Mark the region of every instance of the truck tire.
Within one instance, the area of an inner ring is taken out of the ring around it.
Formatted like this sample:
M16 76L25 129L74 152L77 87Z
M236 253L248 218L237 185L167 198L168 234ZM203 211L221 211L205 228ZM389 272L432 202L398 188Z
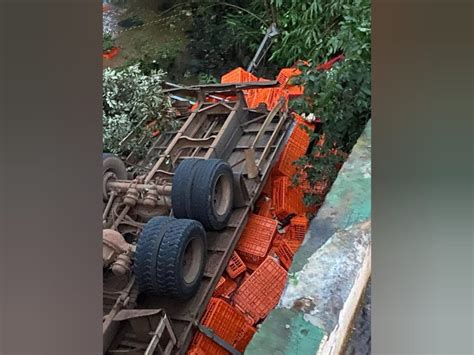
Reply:
M220 159L212 159L206 160L193 158L184 160L177 168L174 175L172 189L172 203L173 213L176 218L185 218L194 219L202 223L206 230L221 230L226 226L231 214L233 205L233 175L232 170L226 162Z
M200 162L196 167L193 183L191 202L192 218L201 222L207 230L221 230L226 227L232 212L233 206L233 173L231 168L228 163L220 159L211 159Z
M199 222L187 219L177 219L169 217L155 217L146 224L138 240L135 256L134 272L140 292L144 292L152 295L173 297L183 299L188 299L196 293L201 283L206 257L207 244L205 230Z
M203 159L190 158L182 161L178 166L174 174L172 184L172 203L173 215L177 218L192 218L191 213L191 195L196 164L198 164Z
M103 153L102 158L103 156L103 200L106 201L108 200L108 192L106 186L108 181L113 180L123 180L127 179L127 173L125 165L120 158L113 154L109 153Z
M116 176L118 180L123 180L127 179L127 173L125 165L119 157L111 153L103 153L103 172L104 174L109 171L114 173Z

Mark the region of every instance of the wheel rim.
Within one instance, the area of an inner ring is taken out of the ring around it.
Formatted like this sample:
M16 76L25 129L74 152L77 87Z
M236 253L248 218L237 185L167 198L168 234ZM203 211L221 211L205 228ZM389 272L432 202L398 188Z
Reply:
M183 278L186 283L189 284L193 283L199 275L203 261L203 246L198 238L193 238L189 240L185 248L183 259L182 267L183 273Z
M231 201L230 194L232 187L231 182L226 175L220 175L217 180L214 188L213 199L213 208L217 215L221 216L225 215L228 211L230 206Z

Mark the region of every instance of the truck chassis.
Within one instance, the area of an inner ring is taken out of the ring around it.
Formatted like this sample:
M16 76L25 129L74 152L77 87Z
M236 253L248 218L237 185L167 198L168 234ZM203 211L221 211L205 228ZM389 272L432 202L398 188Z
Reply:
M104 173L104 240L103 321L104 353L115 354L185 354L214 289L228 262L242 232L256 200L284 143L291 121L284 107L284 98L270 112L264 106L254 110L247 107L243 90L248 90L276 86L277 82L222 84L174 88L169 92L198 96L198 105L178 132L163 132L154 142L145 161L148 168L142 168L134 179L120 180ZM231 167L233 175L233 207L228 221L223 229L217 230L207 229L207 255L201 282L194 296L186 300L140 293L131 267L135 245L146 222L155 216L173 216L173 205L172 196L174 172L183 160L196 159L222 159ZM222 97L223 100L205 101L210 95ZM114 232L120 234L124 240L118 237Z

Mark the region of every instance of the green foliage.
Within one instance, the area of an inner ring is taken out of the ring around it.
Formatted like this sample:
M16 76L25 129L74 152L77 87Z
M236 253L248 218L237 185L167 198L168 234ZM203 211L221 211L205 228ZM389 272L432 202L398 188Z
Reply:
M349 153L363 130L371 114L371 80L370 41L371 35L370 2L366 0L354 0L350 5L343 1L324 1L306 8L309 13L300 17L304 19L320 14L316 23L315 33L323 34L314 45L313 57L308 58L314 63L326 60L337 53L344 52L345 60L336 64L328 71L317 70L315 65L300 67L303 73L296 81L305 87L304 97L293 102L292 107L300 112L310 112L321 119L323 129L317 134L313 134L313 140L317 142L324 133L324 144L315 146L312 152L295 163L302 168L295 178L296 182L303 175L313 187L319 181L327 180L331 183L334 180L345 153ZM319 194L306 195L306 202L310 204L322 202ZM288 40L296 40L296 34L303 34L299 28L285 35ZM289 54L288 59L298 58L301 54L299 48ZM320 10L327 10L329 13L321 14ZM297 2L300 7L306 2ZM323 18L326 23L320 23ZM343 154L333 154L337 151Z
M119 69L105 69L103 73L103 141L104 151L110 152L120 155L126 154L137 147L143 150L147 148L140 141L143 137L150 138L152 130L162 130L172 126L174 116L170 98L163 93L161 85L164 72L160 71L145 75L138 64ZM125 137L133 130L134 134L124 141ZM150 142L146 138L144 142ZM151 122L151 126L146 125Z
M325 135L324 144L314 145L313 151L296 162L301 169L295 178L295 182L303 176L313 188L322 181L332 183L345 156L349 153L370 117L371 103L371 25L370 0L247 0L223 2L207 0L199 2L200 14L195 20L193 28L202 28L195 34L201 39L196 39L195 45L204 48L201 57L216 67L220 66L227 70L241 64L227 58L242 57L242 53L252 58L269 24L276 20L280 35L271 48L272 52L270 62L281 68L292 65L299 60L307 60L311 65L301 67L303 74L294 81L303 84L305 89L304 96L291 104L293 109L301 113L311 113L320 118L322 123L321 129L312 135L313 142L319 141L320 136ZM344 54L345 60L336 64L328 71L317 70L316 65L332 58L340 53ZM321 203L322 194L317 193L305 195L305 202L311 205ZM231 8L234 6L244 7L245 9ZM230 68L223 65L230 64Z
M229 11L226 15L226 23L232 35L231 40L232 45L245 48L250 54L254 54L257 50L271 22L265 6L265 1L259 0L251 0L246 2L245 6L247 10L256 16L250 16L249 13L239 10ZM261 18L260 22L257 18Z
M259 17L263 5L261 0L230 0L226 2L211 0L195 1L189 0L189 5L191 6L192 20L188 34L190 41L188 45L188 51L192 57L198 59L191 62L189 69L194 75L203 72L211 73L214 77L219 77L223 74L239 66L244 67L250 62L266 30L265 24Z
M199 80L200 84L209 84L218 83L218 80L211 74L204 73L200 73L199 76Z

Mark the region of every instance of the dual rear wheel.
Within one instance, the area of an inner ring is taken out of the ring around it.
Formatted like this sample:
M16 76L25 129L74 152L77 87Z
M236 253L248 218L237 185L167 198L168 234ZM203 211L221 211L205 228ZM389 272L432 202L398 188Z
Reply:
M183 161L176 169L173 180L172 195L172 203L173 213L176 218L185 218L194 219L202 223L207 230L220 230L226 227L233 209L233 173L231 167L224 161L220 159L211 159L207 160L191 158Z
M207 243L205 230L200 223L193 220L159 216L151 219L145 226L138 240L135 254L134 271L139 290L148 294L188 299L197 292L204 271L207 249Z
M173 180L172 197L172 205L174 217L154 217L145 226L138 240L135 255L134 272L140 291L148 294L165 296L186 299L191 297L198 291L204 271L207 252L206 230L222 230L227 224L233 209L233 174L229 165L221 159L204 160L200 159L186 159L176 169Z

